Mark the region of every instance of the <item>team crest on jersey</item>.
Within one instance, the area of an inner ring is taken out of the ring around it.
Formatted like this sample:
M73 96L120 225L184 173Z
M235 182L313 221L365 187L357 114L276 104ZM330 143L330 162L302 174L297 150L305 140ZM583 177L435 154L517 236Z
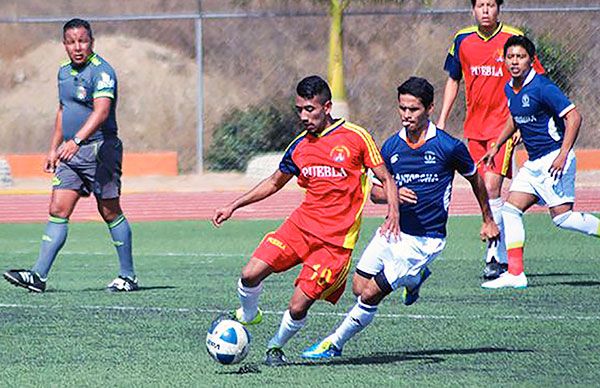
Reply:
M436 164L436 156L434 152L430 151L425 151L424 156L424 163L427 164Z
M84 100L86 98L87 94L87 92L84 86L83 85L79 85L76 90L76 98L80 100Z
M523 95L521 100L522 102L522 107L527 108L525 107L530 107L530 99L528 95L526 94L524 95Z
M495 57L495 61L501 63L505 62L504 61L503 52L503 48L499 48L496 50Z
M338 163L342 163L343 162L348 158L350 157L350 153L349 149L345 146L341 145L342 146L335 146L330 152L330 157L331 155L333 161Z

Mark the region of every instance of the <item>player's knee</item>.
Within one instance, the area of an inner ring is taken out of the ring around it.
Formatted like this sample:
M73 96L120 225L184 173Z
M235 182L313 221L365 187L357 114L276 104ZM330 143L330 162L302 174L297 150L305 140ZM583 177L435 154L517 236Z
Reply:
M308 311L308 307L301 303L298 303L290 302L288 309L291 317L294 320L299 320L304 319L307 315Z
M361 301L366 304L374 306L379 304L383 298L388 294L382 290L377 284L375 280L371 280L364 288L360 296Z
M54 202L50 204L49 210L49 214L54 217L64 218L65 219L69 218L71 214L70 208L60 205L62 204L54 203Z

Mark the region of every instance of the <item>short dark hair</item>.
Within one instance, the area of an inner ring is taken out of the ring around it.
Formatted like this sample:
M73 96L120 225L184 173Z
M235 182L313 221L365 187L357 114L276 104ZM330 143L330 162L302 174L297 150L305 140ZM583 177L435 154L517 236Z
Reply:
M408 94L418 98L427 109L432 105L434 98L434 88L426 79L418 77L413 76L403 83L397 88L398 96L398 100L402 94Z
M330 88L326 81L320 77L316 75L312 75L304 78L298 84L296 89L297 95L303 98L307 99L311 99L316 96L320 97L319 98L319 102L323 104L331 99L332 97Z
M85 20L77 18L73 18L64 24L63 29L63 38L64 38L67 31L67 30L81 27L85 28L88 34L89 38L93 40L93 34L91 26L89 22Z
M504 1L505 0L496 0L496 4L499 8L500 7L503 5ZM474 8L477 0L471 0L472 7Z
M528 38L526 36L514 35L509 38L506 42L504 46L504 56L506 56L508 49L513 46L520 46L524 48L532 59L535 57L535 53L536 51L534 43Z

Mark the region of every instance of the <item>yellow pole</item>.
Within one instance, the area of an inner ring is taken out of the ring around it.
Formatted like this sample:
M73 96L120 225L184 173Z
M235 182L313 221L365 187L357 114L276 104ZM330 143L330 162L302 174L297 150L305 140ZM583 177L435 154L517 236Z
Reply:
M343 44L343 13L349 4L350 0L330 0L330 9L331 23L329 49L328 78L332 93L333 110L332 115L335 117L348 117L348 105L346 99L346 93L344 79Z

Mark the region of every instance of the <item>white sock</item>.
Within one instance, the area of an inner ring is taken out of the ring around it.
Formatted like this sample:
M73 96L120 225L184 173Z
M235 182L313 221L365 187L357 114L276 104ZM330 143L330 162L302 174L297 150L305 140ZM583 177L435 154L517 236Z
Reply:
M522 218L523 216L523 212L509 203L505 203L502 210L503 223L505 226L505 241L507 249L511 249L515 244L522 248L525 240L525 231Z
M263 288L263 283L261 282L258 286L252 287L247 287L243 285L240 278L238 281L238 294L241 304L243 313L242 318L243 321L248 322L252 320L257 315L258 311L259 296L262 292Z
M496 198L490 199L489 204L493 217L494 222L496 223L499 229L500 233L500 238L497 244L491 244L488 248L486 256L486 262L490 262L494 256L498 262L503 263L507 263L507 256L505 239L504 226L502 214L502 209L504 204L504 200L500 197Z
M284 313L278 330L274 337L270 340L267 347L268 349L275 348L281 348L287 343L290 338L298 332L301 328L305 326L307 320L307 316L300 320L293 320L288 309Z
M600 220L591 214L569 211L552 218L555 225L563 229L576 231L593 236L600 237Z
M347 341L351 339L352 337L365 328L373 321L377 311L377 306L368 305L363 303L359 297L357 302L349 312L345 318L332 335L331 334L328 338L337 348L341 350Z

